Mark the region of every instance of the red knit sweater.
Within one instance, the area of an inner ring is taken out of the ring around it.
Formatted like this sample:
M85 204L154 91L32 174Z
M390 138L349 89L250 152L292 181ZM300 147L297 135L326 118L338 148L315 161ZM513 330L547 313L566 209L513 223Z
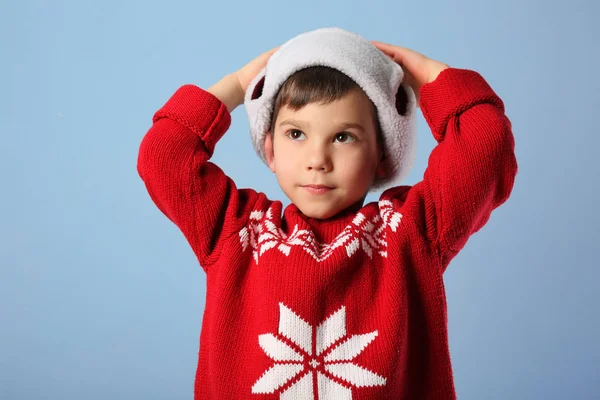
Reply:
M216 144L230 126L230 113L218 99L194 85L182 86L154 116L153 125L142 141L137 169L157 207L183 231L207 276L207 298L202 324L194 399L318 399L322 400L409 399L455 399L447 333L447 311L442 273L470 236L486 223L493 209L503 203L511 192L517 168L511 124L504 113L504 104L477 72L450 68L422 87L420 106L438 144L433 150L422 181L413 186L396 187L383 193L378 201L366 205L358 212L345 211L326 221L307 218L292 204L282 212L282 204L250 189L238 189L219 167L209 162Z

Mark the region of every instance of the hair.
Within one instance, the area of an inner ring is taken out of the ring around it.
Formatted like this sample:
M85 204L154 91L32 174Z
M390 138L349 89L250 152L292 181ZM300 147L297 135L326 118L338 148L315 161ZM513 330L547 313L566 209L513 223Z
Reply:
M341 99L354 90L362 90L356 82L343 73L333 68L324 66L312 66L298 71L289 77L283 84L277 93L271 119L271 132L273 132L277 117L282 107L286 106L296 111L311 103L320 103L327 104ZM406 113L408 98L406 92L402 89L397 92L396 107L402 116ZM376 126L378 143L383 147L383 139L376 106L369 98Z

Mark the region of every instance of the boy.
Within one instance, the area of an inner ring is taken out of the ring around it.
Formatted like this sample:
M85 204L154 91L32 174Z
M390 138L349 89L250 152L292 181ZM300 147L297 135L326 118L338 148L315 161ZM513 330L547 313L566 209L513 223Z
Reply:
M140 148L138 170L155 204L183 231L207 276L207 294L195 386L195 399L455 399L448 345L443 271L469 237L486 223L492 211L509 198L517 168L510 122L504 114L504 105L480 75L473 71L455 69L409 50L364 39L337 29L325 29L298 36L277 50L266 53L206 91L191 85L184 86L157 112ZM245 100L255 148L273 172L291 204L282 212L282 204L250 189L239 189L218 167L208 161L218 140L229 128L231 111ZM385 191L377 203L363 204L367 191L394 183L398 177L405 177L414 157L414 112L418 101L437 142L422 181L412 187L398 186Z

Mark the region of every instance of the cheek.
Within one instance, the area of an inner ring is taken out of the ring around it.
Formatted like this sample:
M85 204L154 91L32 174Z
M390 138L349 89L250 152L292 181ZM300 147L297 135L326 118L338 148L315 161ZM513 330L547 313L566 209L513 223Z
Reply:
M355 181L365 181L373 179L377 164L373 161L376 160L376 154L370 154L372 153L369 149L357 148L339 155L338 163L340 174L346 178Z
M297 170L298 157L298 153L293 147L293 143L289 143L289 139L287 142L283 139L279 138L276 142L274 150L274 159L278 176L279 175L288 175L295 170Z

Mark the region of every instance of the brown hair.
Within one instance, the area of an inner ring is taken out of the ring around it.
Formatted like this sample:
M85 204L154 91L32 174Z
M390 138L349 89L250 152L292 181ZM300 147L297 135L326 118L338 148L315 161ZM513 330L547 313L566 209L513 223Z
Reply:
M287 105L294 110L298 110L310 103L322 103L327 104L342 98L354 90L362 90L358 84L345 74L333 68L322 66L313 66L298 71L289 77L280 88L276 97L270 127L272 133L280 108ZM396 96L396 108L400 115L406 115L409 97L401 85ZM376 106L370 101L376 124L378 143L383 144L382 132L378 118Z
M322 103L327 104L339 100L354 90L361 90L360 86L348 76L337 70L329 67L321 66L313 66L301 70L295 73L288 78L281 87L276 97L271 122L271 130L273 130L276 119L281 108L287 106L294 110L298 110L310 103ZM374 104L371 102L375 120L377 124L378 137L381 131L377 118L377 110Z

